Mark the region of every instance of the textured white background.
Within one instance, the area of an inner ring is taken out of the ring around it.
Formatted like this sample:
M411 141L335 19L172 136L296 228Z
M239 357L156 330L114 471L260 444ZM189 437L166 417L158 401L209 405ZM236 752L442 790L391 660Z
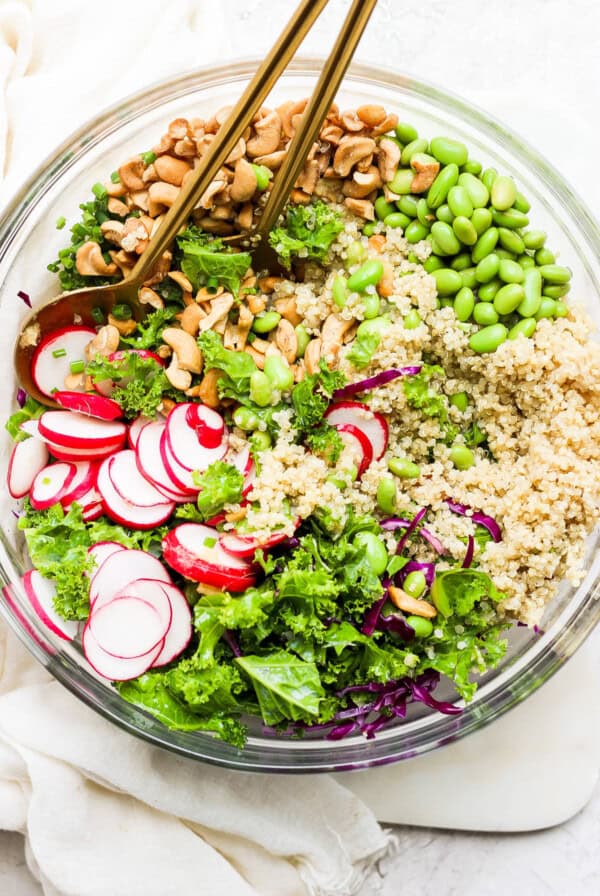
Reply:
M600 131L598 100L600 93L600 4L595 0L386 0L380 0L358 54L359 59L400 69L459 93L510 125L544 153L587 200L593 211L600 216L600 179L596 174ZM401 853L389 867L384 889L385 896L498 896L510 889L515 896L596 896L600 891L600 792L580 815L560 828L535 834L501 836L400 829ZM222 35L223 57L259 55L270 45L296 0L205 0L226 10L228 30ZM0 836L0 896L28 896L41 893L23 870L20 837ZM303 49L308 53L327 52L346 2L334 0ZM144 2L128 0L138 5L143 16Z

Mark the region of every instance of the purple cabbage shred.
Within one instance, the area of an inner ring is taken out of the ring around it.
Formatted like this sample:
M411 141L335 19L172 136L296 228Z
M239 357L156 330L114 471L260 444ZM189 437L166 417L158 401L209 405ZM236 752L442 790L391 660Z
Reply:
M427 512L427 508L421 508L415 515L415 516L406 530L400 539L397 546L396 551L397 554L401 554L407 544L408 540L418 527L421 521L425 516Z
M415 365L402 368L392 368L367 378L340 388L333 393L333 401L339 401L347 399L353 396L373 389L386 384L397 378L408 375L417 375L421 370L421 365Z
M29 294L21 290L19 291L18 291L17 295L27 306L31 308L32 306L31 300Z
M231 630L226 630L223 634L223 640L227 643L235 657L240 657L243 655L238 643L237 638Z
M492 517L480 511L474 511L468 506L455 501L449 498L445 502L451 511L459 515L468 516L476 523L487 529L495 543L502 541L502 535L500 527L496 520Z
M27 399L27 395L26 391L22 388L18 388L16 395L16 401L19 407L23 408L25 404Z
M471 565L473 560L474 554L474 549L475 541L473 536L469 534L468 539L466 552L462 564L462 568L468 569Z
M447 553L445 547L438 537L436 536L423 526L419 533L422 538L429 543L432 548L440 555Z
M422 562L411 560L395 575L394 579L395 583L398 587L402 587L403 582L409 573L415 571L423 571L428 588L430 588L433 583L435 576L435 564L428 562Z

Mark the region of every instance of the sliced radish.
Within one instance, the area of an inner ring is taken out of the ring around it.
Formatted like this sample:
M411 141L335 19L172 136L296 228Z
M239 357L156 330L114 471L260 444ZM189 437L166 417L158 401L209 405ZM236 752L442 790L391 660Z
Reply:
M77 471L75 464L67 462L61 462L44 467L37 475L32 484L30 495L31 505L38 510L44 510L59 502L73 480Z
M253 556L256 550L260 549L267 550L286 540L288 537L285 533L275 532L265 539L258 539L250 535L239 535L232 533L221 534L220 543L223 549L233 556L245 558Z
M179 488L164 464L161 449L161 438L164 431L165 423L155 422L142 427L139 433L136 446L136 463L142 475L147 479L161 492L168 498L177 502L186 502L190 500L190 493ZM191 495L197 494L197 488Z
M108 421L117 420L123 416L123 412L119 404L111 399L95 394L73 391L61 390L54 393L53 398L61 407L95 418Z
M80 413L64 410L44 412L39 419L39 432L43 438L65 448L84 449L88 450L121 447L125 440L127 431L125 424L118 422L100 420Z
M218 412L204 405L198 404L189 404L187 409L185 418L188 426L195 430L200 445L206 448L211 449L217 448L222 442L225 429L223 418Z
M59 460L66 460L77 461L81 460L102 461L113 454L120 449L121 445L102 449L93 449L89 450L81 449L65 448L54 444L46 440L47 447L53 457Z
M177 489L189 495L197 495L199 490L194 482L193 471L182 466L173 456L167 437L166 426L160 438L160 448L161 458L167 472Z
M170 452L173 458L180 466L189 471L205 471L211 463L224 457L228 448L228 434L224 428L221 440L216 447L210 448L203 446L199 440L196 430L190 426L187 420L188 410L196 406L189 403L184 403L174 406L166 420L165 438Z
M131 448L135 450L136 448L138 439L142 429L147 425L155 421L151 418L143 416L139 416L130 424L128 432L128 441Z
M29 621L24 614L17 597L14 592L14 585L8 585L3 587L1 592L4 599L10 608L12 612L24 629L33 640L47 651L48 647L40 638Z
M82 512L82 518L85 522L89 522L99 519L104 513L104 507L101 501L84 506Z
M98 474L97 488L100 493L105 513L114 521L133 528L144 529L150 529L162 524L169 518L175 506L174 501L150 507L136 505L122 498L115 488L109 474L109 465L112 459L110 458L101 464Z
M352 454L355 460L358 471L358 478L360 478L373 460L373 448L370 441L361 429L351 424L342 424L336 427L340 435L345 446L349 447Z
M78 630L78 622L71 620L64 620L56 611L54 607L55 587L53 582L41 576L37 570L29 570L23 577L23 584L25 592L35 612L44 624L55 634L65 640L70 641L74 639Z
M103 462L107 465L108 475L115 489L122 499L138 507L156 507L160 505L173 503L154 487L140 472L136 463L136 453L132 450L122 450Z
M136 658L147 654L164 641L170 622L170 615L165 623L153 605L136 597L124 595L116 598L91 613L89 620L89 627L99 646L110 655L125 659ZM170 604L167 598L167 602L170 612Z
M71 363L84 360L86 347L96 335L96 330L81 326L64 327L55 331L41 341L34 354L31 365L32 378L40 391L51 398L54 391L64 389L66 377L71 374Z
M102 542L98 542L90 547L87 553L91 555L94 559L96 564L95 571L99 568L106 559L113 554L126 549L124 546L117 542L111 541L104 541Z
M75 474L68 487L62 494L60 499L61 503L65 509L75 501L79 501L93 489L96 481L97 473L97 466L93 463L89 461L81 461L73 463L76 469Z
M163 587L166 583L154 579L140 578L131 582L118 597L124 597L138 599L150 604L158 614L164 627L166 635L171 624L173 612L171 602Z
M90 583L90 603L93 609L97 601L101 604L109 601L123 591L135 580L139 578L144 578L163 581L167 584L171 584L171 577L161 562L151 554L140 550L124 549L108 556L94 574Z
M124 659L113 656L102 649L92 634L88 621L83 631L82 638L82 646L86 659L95 671L102 677L112 681L123 681L137 678L149 669L160 654L164 645L162 641L154 649L145 655L131 659Z
M248 561L230 554L222 548L217 531L204 525L190 523L179 526L169 532L163 540L163 554L165 562L186 578L209 585L226 589L233 592L241 592L255 583L256 579L255 569Z
M9 460L7 476L8 490L13 498L20 498L25 496L30 490L36 475L48 464L48 450L44 442L34 438L28 438L23 441L17 442L14 446Z
M253 468L254 464L248 445L244 445L244 447L236 452L230 450L225 458L226 461L236 467L245 476L247 476Z
M171 662L183 652L190 642L193 630L192 625L191 609L183 593L173 585L161 584L162 588L168 597L171 605L172 613L171 623L165 639L163 649L153 664L155 668Z
M330 406L324 415L328 423L336 428L342 426L351 425L362 431L371 444L374 459L379 460L383 455L387 446L388 436L388 427L387 422L381 414L374 412L364 403L353 401L341 401Z
M31 419L25 421L21 424L19 428L26 433L31 436L35 438L42 439L39 428L39 419Z

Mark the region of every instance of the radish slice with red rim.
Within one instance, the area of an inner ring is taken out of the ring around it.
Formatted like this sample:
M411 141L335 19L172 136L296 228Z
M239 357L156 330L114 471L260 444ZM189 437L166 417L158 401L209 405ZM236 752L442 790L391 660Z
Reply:
M54 608L55 587L53 582L45 578L36 570L29 570L23 577L23 584L25 592L33 609L42 622L56 635L64 640L70 641L74 639L78 630L78 625L76 621L63 619Z
M154 487L148 479L141 474L136 463L136 453L132 450L122 450L114 455L104 462L107 466L108 475L115 489L122 499L138 507L156 507L160 505L173 503Z
M8 465L7 480L8 490L13 498L22 498L29 492L37 475L48 463L48 449L44 442L36 438L28 438L15 444L12 450Z
M111 541L97 542L89 548L87 553L93 557L96 563L95 572L110 555L126 549L124 546L117 542Z
M79 501L94 488L97 475L97 468L95 464L87 460L73 463L76 469L75 475L67 489L62 493L60 500L65 510L72 502Z
M189 644L193 633L191 609L183 593L173 585L161 584L162 588L168 597L172 607L172 617L170 627L165 638L163 649L153 664L153 667L163 666L171 662L179 656Z
M135 549L124 549L120 551L116 551L105 559L92 577L90 584L90 603L93 610L98 600L98 606L111 600L125 589L135 580L141 578L163 581L167 584L171 584L171 578L167 570L157 558L147 552Z
M160 654L163 647L162 641L146 655L130 659L124 659L113 656L102 649L94 637L88 622L83 631L82 638L82 646L85 657L92 668L103 678L113 681L123 681L137 678L149 669Z
M161 458L167 472L177 487L180 491L189 495L196 496L200 489L195 485L192 470L183 467L173 456L167 436L166 426L160 438L160 448Z
M131 659L146 655L164 641L170 622L170 614L166 623L152 604L139 598L126 595L119 595L108 603L94 610L90 615L88 624L95 639L102 650L114 656L124 659Z
M118 422L101 420L78 413L65 410L44 412L39 419L39 431L41 436L59 446L70 448L91 450L98 448L120 447L125 440L127 431L125 424Z
M381 414L374 412L364 403L349 400L335 403L328 408L324 415L328 423L336 428L340 426L351 425L362 431L371 444L373 452L373 458L378 461L385 452L388 440L388 427L387 422Z
M188 471L195 471L204 472L213 461L222 460L228 449L228 434L224 427L221 440L216 447L209 448L202 445L198 438L197 431L188 424L187 413L199 413L189 409L198 407L188 402L174 406L167 418L165 432L165 438L170 452L175 462Z
M34 353L31 364L32 377L40 392L52 398L54 391L64 389L65 379L71 372L71 363L85 360L85 350L90 341L96 336L96 330L81 326L72 326L56 330L42 340Z
M358 478L360 478L373 460L373 448L371 442L362 430L351 424L342 424L336 427L345 445L349 447L355 458L358 471Z
M59 502L62 496L66 491L74 478L77 471L75 464L66 462L61 462L44 467L36 476L30 491L30 503L37 510L44 510Z
M116 401L97 394L65 390L59 390L52 395L54 399L62 408L107 421L119 420L123 415L123 411Z
M168 533L163 540L163 555L166 563L186 578L216 587L220 587L233 592L241 592L255 583L256 579L255 567L246 560L228 553L221 545L218 532L205 525L191 523L180 525Z
M199 442L202 447L209 449L217 448L222 442L225 429L223 418L218 412L204 405L198 404L189 404L186 413L185 417L187 425L195 430Z
M135 450L137 446L138 439L141 432L144 427L156 421L151 418L143 416L139 416L133 420L128 429L128 441L131 448Z
M104 508L102 502L100 501L85 506L82 511L82 519L86 522L94 521L101 517L104 513Z
M136 463L141 474L169 499L178 502L186 502L190 500L190 492L181 490L169 473L164 463L161 448L161 438L165 427L164 423L156 422L144 426L139 433L136 446ZM198 490L194 490L191 495L196 495Z
M100 465L96 487L100 493L105 513L113 521L132 528L143 529L151 529L164 523L169 517L175 508L175 502L162 503L150 507L137 505L122 498L115 488L109 474L109 464L113 458L109 458Z
M287 534L280 532L275 532L265 539L258 539L251 535L238 535L234 533L226 533L221 535L220 540L221 545L225 551L234 556L239 557L252 557L257 549L267 550L283 542L288 538Z

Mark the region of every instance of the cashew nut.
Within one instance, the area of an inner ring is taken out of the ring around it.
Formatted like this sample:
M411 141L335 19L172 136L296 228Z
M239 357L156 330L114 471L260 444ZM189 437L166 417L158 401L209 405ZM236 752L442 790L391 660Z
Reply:
M411 160L411 167L417 172L411 183L411 192L416 193L421 193L427 191L435 179L440 169L440 163L433 159L424 163L416 157Z
M171 361L165 372L167 378L173 387L182 391L185 391L190 388L192 381L192 375L189 370L183 369L180 366L177 354L173 353Z
M232 165L245 155L246 147L245 140L241 137L227 158L225 164L228 165Z
M383 261L383 274L376 288L378 294L382 297L388 297L392 295L394 291L394 269L390 262L386 261Z
M386 117L386 112L384 107L374 104L366 104L357 108L356 113L358 117L363 123L369 127L374 127L380 124Z
M103 255L99 244L92 241L87 241L77 250L76 257L76 266L78 273L84 276L113 276L118 270L117 265L112 262L108 265L104 260Z
M179 285L183 292L193 292L193 286L189 280L183 272L179 271L169 271L168 275L173 281Z
M400 146L394 140L382 138L379 145L377 160L380 173L382 180L386 183L392 181L400 164L401 152Z
M393 131L398 123L398 116L393 113L389 113L383 121L371 129L371 135L374 137L383 135Z
M266 307L266 299L264 296L254 295L249 295L247 298L247 303L249 309L253 315L257 315L264 311Z
M103 222L100 226L100 228L106 240L119 246L121 245L121 240L125 226L122 222L109 219Z
M375 220L375 211L373 203L371 201L364 199L358 199L347 197L344 201L344 203L349 210L354 214L364 219L372 221Z
M307 346L304 355L304 363L306 371L310 376L320 370L319 364L321 356L321 338L315 338L310 341Z
M181 329L173 327L168 327L163 331L162 336L163 341L173 350L174 355L177 359L178 366L181 370L196 373L201 373L203 362L202 355L198 346L195 340L191 334ZM190 388L189 385L184 388Z
M277 312L281 314L283 318L290 322L294 327L299 325L302 321L302 317L297 311L295 295L276 299L273 304Z
M368 197L373 191L378 189L382 184L380 175L378 169L371 164L365 173L355 169L351 180L348 180L344 183L343 190L344 195L354 198L362 199Z
M411 615L417 615L426 618L432 619L437 615L437 611L435 607L427 601L413 598L407 594L400 588L394 586L390 586L389 591L389 596L391 601L397 608Z
M224 190L227 185L226 179L217 179L211 182L206 190L199 200L198 207L205 209L210 209L213 204L214 197L223 190Z
M281 319L275 332L275 343L278 348L289 364L293 364L296 359L298 351L298 338L294 327L287 319Z
M139 255L146 248L148 240L148 233L145 227L139 218L133 217L129 217L124 224L121 235L120 244L123 249L128 252L135 252Z
M253 223L254 208L251 202L246 202L242 207L238 213L235 220L237 225L241 231L250 230Z
M332 361L336 359L343 343L343 337L347 330L355 324L353 319L345 319L334 312L327 317L322 327L321 334L321 354L325 357L328 362Z
M141 304L147 304L156 309L162 308L164 307L164 303L160 295L150 288L143 286L138 290L138 297Z
M207 316L200 322L199 330L202 332L206 330L215 328L216 323L226 317L233 305L234 301L232 294L228 293L223 293L211 302L211 310Z
M253 196L257 187L257 180L255 172L251 164L245 158L240 158L235 165L235 172L233 181L230 187L230 196L233 201L238 202L245 202Z
M365 127L365 123L359 118L356 111L352 110L349 110L342 113L340 117L341 122L345 129L347 131L355 133L362 131Z
M250 355L250 356L254 361L256 365L260 370L264 370L265 359L265 355L257 350L254 346L254 342L253 344L247 344L244 349L244 352Z
M87 345L85 351L86 360L93 360L98 354L106 358L118 349L120 338L120 334L116 327L109 325L105 325L100 329L96 335Z
M274 152L278 149L281 137L282 123L277 111L272 111L254 123L255 136L248 140L246 146L246 151L248 156L254 158L258 156L269 154Z
M283 149L284 150L278 150L272 153L266 154L261 156L257 156L254 160L256 164L263 165L271 170L277 170L283 162L287 154L287 150Z
M184 118L177 118L170 123L168 127L168 135L174 140L179 140L183 139L187 136L190 136L190 126L188 120Z
M312 195L316 187L320 174L320 168L319 163L315 158L306 162L296 182L296 187L302 189L304 192Z
M223 374L219 369L213 368L206 372L200 385L198 391L198 395L204 404L212 408L217 408L220 403L220 398L218 392L218 382Z
M137 329L137 322L133 319L123 320L119 320L110 313L108 315L108 324L115 327L122 336L129 336Z
M107 208L110 213L119 217L126 217L129 213L129 209L127 205L119 199L115 197L111 197L108 201Z
M342 177L347 177L354 166L360 161L366 157L373 154L376 148L375 141L368 137L356 136L344 136L336 150L333 161L333 167L335 172Z
M162 211L162 206L170 207L178 196L180 190L177 186L162 181L158 181L150 185L148 192L149 201L148 206L148 211L153 218Z
M192 303L185 308L183 312L179 316L179 318L182 329L193 336L194 336L198 333L200 321L205 317L205 314L198 304Z
M143 175L145 168L143 160L140 156L135 156L119 167L118 171L120 183L130 192L143 190L145 185L143 179Z
M131 271L135 263L135 258L121 249L120 251L109 250L109 254L112 260L118 267L123 277L127 276Z
M159 180L168 184L179 187L182 183L183 179L187 172L191 170L191 165L187 162L169 155L162 155L155 160L154 165Z

